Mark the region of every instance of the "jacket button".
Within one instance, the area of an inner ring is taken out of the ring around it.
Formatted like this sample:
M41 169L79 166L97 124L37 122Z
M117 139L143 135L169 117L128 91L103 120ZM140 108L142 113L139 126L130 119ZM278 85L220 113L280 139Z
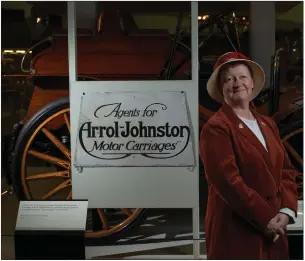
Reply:
M272 200L273 197L271 196L267 196L267 200Z
M278 191L276 194L277 197L280 197L281 193L281 192Z

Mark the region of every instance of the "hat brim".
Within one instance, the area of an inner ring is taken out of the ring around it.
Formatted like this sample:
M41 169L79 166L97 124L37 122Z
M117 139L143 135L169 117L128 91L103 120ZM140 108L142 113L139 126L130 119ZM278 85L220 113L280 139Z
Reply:
M207 83L207 90L212 99L220 103L222 103L224 98L222 93L220 92L218 87L217 86L218 73L223 66L230 63L241 62L245 63L252 69L253 75L253 82L254 88L251 95L251 100L252 100L260 93L264 86L265 80L265 74L263 68L258 64L250 60L242 59L232 59L222 64L216 68L210 77Z

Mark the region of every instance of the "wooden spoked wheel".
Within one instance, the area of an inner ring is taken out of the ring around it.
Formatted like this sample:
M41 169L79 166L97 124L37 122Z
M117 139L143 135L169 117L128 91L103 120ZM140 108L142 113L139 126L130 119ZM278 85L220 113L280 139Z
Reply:
M70 122L69 118L70 111L68 99L60 99L36 114L23 128L18 138L15 151L15 156L13 162L13 177L16 193L18 198L32 200L38 199L47 200L68 200L72 198L71 162L70 143ZM86 236L88 238L101 238L111 236L128 228L141 216L144 210L140 208L137 209L123 208L121 209L97 209L92 211L96 216L92 218L88 218Z
M281 131L281 138L284 146L290 158L291 162L296 168L299 172L300 173L296 178L298 194L298 198L299 200L303 200L303 122L304 121L300 120L288 125L284 127L286 128L285 129Z

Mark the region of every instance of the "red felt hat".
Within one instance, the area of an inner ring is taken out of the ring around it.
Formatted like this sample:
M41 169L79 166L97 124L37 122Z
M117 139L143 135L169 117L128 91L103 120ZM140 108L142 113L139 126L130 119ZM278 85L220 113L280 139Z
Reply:
M226 53L219 57L214 66L212 75L210 77L207 83L207 90L210 96L215 100L221 103L223 100L223 95L217 87L218 81L218 74L221 68L226 64L240 61L246 63L252 70L253 74L253 78L254 88L252 94L251 100L255 98L260 92L263 89L265 81L265 74L263 68L258 64L239 52L230 52Z

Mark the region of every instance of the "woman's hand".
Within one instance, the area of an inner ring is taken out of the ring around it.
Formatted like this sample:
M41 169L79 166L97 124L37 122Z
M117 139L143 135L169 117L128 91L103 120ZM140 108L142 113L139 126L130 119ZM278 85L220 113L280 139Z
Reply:
M278 224L282 229L286 229L287 225L289 224L289 220L290 220L289 216L283 213L278 213L275 217L275 219Z
M269 222L266 229L266 234L273 237L273 242L276 242L278 239L280 235L285 235L285 231L284 230L280 225L278 222L279 218L277 214L276 217L272 218Z
M274 243L279 239L280 235L285 235L285 231L284 231L289 223L289 216L283 213L278 213L274 218L270 220L269 224L267 226L266 234L269 235L271 235L273 237L273 241Z

